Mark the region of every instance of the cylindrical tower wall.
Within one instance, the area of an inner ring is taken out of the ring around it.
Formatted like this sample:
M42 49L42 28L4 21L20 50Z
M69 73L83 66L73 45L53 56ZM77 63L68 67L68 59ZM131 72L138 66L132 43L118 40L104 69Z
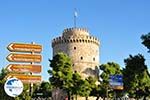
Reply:
M79 72L82 77L85 78L89 76L96 76L98 71L97 72L96 65L98 68L99 62L99 40L97 38L90 36L89 35L88 31L84 29L82 31L82 28L77 29L75 28L70 28L72 29L65 30L63 34L63 36L53 39L52 45L53 49L53 56L57 54L59 52L63 52L67 54L71 59L73 64L73 70Z

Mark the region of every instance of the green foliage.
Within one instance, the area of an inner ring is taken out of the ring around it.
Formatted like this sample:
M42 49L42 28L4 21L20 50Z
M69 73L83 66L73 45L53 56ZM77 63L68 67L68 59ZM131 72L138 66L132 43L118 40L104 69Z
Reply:
M80 80L80 86L78 87L80 91L79 90L79 95L82 96L88 97L91 91L91 88L89 82L86 80Z
M53 60L49 60L50 62L50 67L53 69L48 71L48 72L51 76L49 79L51 83L54 87L65 88L65 89L69 89L69 86L70 88L72 81L71 83L72 77L72 72L73 74L72 67L72 66L70 58L66 55L62 53L59 53L53 57Z
M91 88L95 88L96 84L95 84L97 80L96 79L96 78L90 76L86 79L89 83Z
M34 92L32 97L45 97L43 98L48 97L46 98L51 97L52 86L51 85L49 82L44 82L44 81L38 86L37 86Z
M132 55L128 56L130 57L124 60L125 64L125 69L123 70L124 80L124 85L125 89L129 94L132 97L138 97L136 98L140 97L139 98L143 96L147 96L148 92L148 91L146 92L147 89L145 88L150 88L150 76L148 72L147 66L145 65L145 61L144 57L140 54L133 56Z
M25 84L24 82L23 87L23 93L22 91L21 95L20 95L15 99L18 100L31 100L31 97L29 92L31 91L29 91L30 85L31 84Z
M88 78L87 80L83 80L80 75L76 72L74 72L73 75L72 80L73 84L72 89L72 94L74 95L78 95L88 97L91 91L91 83L90 85Z
M105 83L107 83L108 85L109 81L108 80L110 75L122 74L120 73L122 73L120 69L120 67L117 63L111 62L106 63L108 64L102 64L100 67L101 71L102 69L102 74L100 76L104 82Z
M6 69L2 68L1 71L0 76L0 80L3 80L7 74L8 73Z
M68 93L68 97L70 95L77 95L84 96L88 97L91 91L91 87L89 82L87 81L89 80L83 80L80 75L76 72L73 73L72 63L71 62L70 58L66 55L62 53L58 53L58 54L54 56L52 60L48 60L50 61L50 66L52 70L48 70L48 74L49 73L51 77L49 79L54 89L55 88L59 88L64 90Z
M102 72L100 76L101 80L102 78L101 85L99 85L100 87L99 86L100 89L99 90L101 94L100 95L104 98L109 96L110 98L112 95L112 94L108 92L112 92L112 90L110 86L109 85L109 76L111 75L122 74L122 72L119 65L117 63L111 62L106 63L108 64L104 64L100 65L100 70L101 68Z
M50 78L49 78L51 85L52 83L53 88L57 88L62 89L66 91L68 95L68 98L70 98L70 95L72 91L71 90L72 85L73 87L72 78L73 72L71 60L67 55L62 53L59 53L55 55L52 60L48 60L50 61L50 64L51 70L48 70L49 75L50 73Z
M82 80L80 75L76 72L74 72L73 75L72 80L73 86L70 88L72 88L71 91L72 89L72 94L75 95L79 95L80 88L78 87L81 86L81 80Z
M13 100L15 99L11 97L6 94L4 90L4 85L6 81L5 79L4 79L7 74L7 71L3 68L0 73L0 89L1 87L0 92L0 100Z
M149 49L148 52L150 52L150 33L146 34L141 36L142 42L142 44L148 48Z
M98 81L97 78L91 77L91 76L86 79L88 82L89 82L91 90L90 95L91 96L96 96L98 98L95 100L98 100L101 95L102 97L102 93L100 93L105 91L102 91L101 91L103 87L102 86L101 88L102 84L98 85L96 85L96 81ZM107 92L105 92L105 93L106 93Z

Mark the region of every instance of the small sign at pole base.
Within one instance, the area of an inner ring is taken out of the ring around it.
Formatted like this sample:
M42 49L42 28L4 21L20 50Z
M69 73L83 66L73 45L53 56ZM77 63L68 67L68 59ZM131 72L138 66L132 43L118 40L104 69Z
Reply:
M7 80L4 85L4 89L7 95L9 95L11 97L16 97L22 93L23 89L23 83L19 80L16 78L11 78Z

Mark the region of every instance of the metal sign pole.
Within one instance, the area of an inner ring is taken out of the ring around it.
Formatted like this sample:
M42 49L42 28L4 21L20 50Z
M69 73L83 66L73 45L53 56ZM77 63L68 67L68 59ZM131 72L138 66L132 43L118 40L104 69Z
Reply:
M30 82L30 96L32 96L33 88L33 84L34 83ZM34 51L31 51L31 54L34 54ZM35 42L31 42L31 44L35 44ZM31 65L35 64L33 63L35 62L31 62ZM32 72L28 73L32 76Z

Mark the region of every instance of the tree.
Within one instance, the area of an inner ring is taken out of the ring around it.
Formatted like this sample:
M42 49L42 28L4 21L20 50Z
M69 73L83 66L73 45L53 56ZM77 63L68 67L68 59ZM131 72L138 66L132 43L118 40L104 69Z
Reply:
M99 100L99 97L106 97L106 96L107 89L106 91L107 86L106 88L107 84L101 81L96 79L97 78L92 77L88 77L87 81L89 82L90 86L91 90L92 89L90 93L90 96L96 96L97 97L96 100ZM97 81L100 81L100 84L96 84Z
M141 36L142 42L142 44L148 48L148 52L150 52L150 33L146 34Z
M51 85L49 82L42 82L40 86L41 92L43 93L43 97L51 97L52 86Z
M99 97L99 96L98 93L99 95L98 91L99 93L98 88L99 90L98 85L96 85L97 78L95 78L90 76L86 79L90 85L89 89L90 87L90 96L97 96L97 100Z
M8 73L7 70L6 71L3 67L1 70L0 76L0 80L3 80Z
M86 80L80 80L80 86L78 87L80 91L79 90L79 95L87 98L85 99L88 100L88 97L91 91L91 88L89 82Z
M111 75L122 74L120 67L117 63L111 62L106 63L108 64L104 64L100 65L100 70L102 70L102 72L100 76L101 80L102 79L100 87L102 87L101 92L106 92L104 94L106 95L102 95L105 100L106 97L110 96L109 97L112 95L109 96L108 89L110 92L111 89L109 85L109 76Z
M71 91L72 89L72 95L75 95L76 96L76 100L77 100L77 95L79 95L79 91L81 91L79 87L80 85L81 87L81 80L82 80L80 75L75 71L73 74L72 81L73 85Z
M24 83L23 86L23 91L17 98L17 100L31 100L30 89L29 91L30 85L31 84ZM34 86L35 88L35 85Z
M48 70L48 74L49 73L51 77L49 78L50 82L51 83L53 87L63 89L67 92L69 100L70 98L70 94L72 93L70 93L72 85L72 75L73 73L71 60L67 55L62 53L59 53L55 55L52 60L48 60L50 61L50 66L52 70Z
M33 94L33 97L42 97L47 98L51 97L52 87L50 83L48 82L44 82L44 81L40 84L38 85L40 86L37 86Z
M6 82L5 77L7 74L8 73L7 70L6 70L3 68L2 67L0 74L0 89L1 87L0 92L0 100L13 100L15 99L11 97L6 94L4 90L4 86L5 82Z
M81 78L81 76L76 72L73 73L73 71L72 64L70 59L67 55L62 53L58 53L58 54L54 56L52 60L48 60L50 61L50 66L52 70L48 70L48 73L52 76L49 79L53 87L56 88L62 89L67 92L68 96L68 99L70 99L71 95L76 95L76 97L77 99L77 95L88 97L91 91L90 85L88 81Z
M146 64L145 66L145 61L144 57L140 54L134 56L130 55L129 56L128 58L124 60L125 64L125 69L123 69L124 83L125 90L128 92L130 97L134 97L139 98L144 96L144 98L149 95L148 90L149 92L148 88L150 88L150 77Z
M88 98L88 97L91 91L91 84L89 82L90 78L83 80L85 79L82 79L80 75L75 71L73 74L72 80L73 84L72 89L72 94L75 95L76 95L76 100L77 100L77 95L84 96L85 96L87 100Z
M101 86L100 88L101 84L97 85L95 84L91 91L90 96L94 96L97 97L96 100L99 100L100 96L101 98L103 93L102 92L104 91L101 92L102 87Z

